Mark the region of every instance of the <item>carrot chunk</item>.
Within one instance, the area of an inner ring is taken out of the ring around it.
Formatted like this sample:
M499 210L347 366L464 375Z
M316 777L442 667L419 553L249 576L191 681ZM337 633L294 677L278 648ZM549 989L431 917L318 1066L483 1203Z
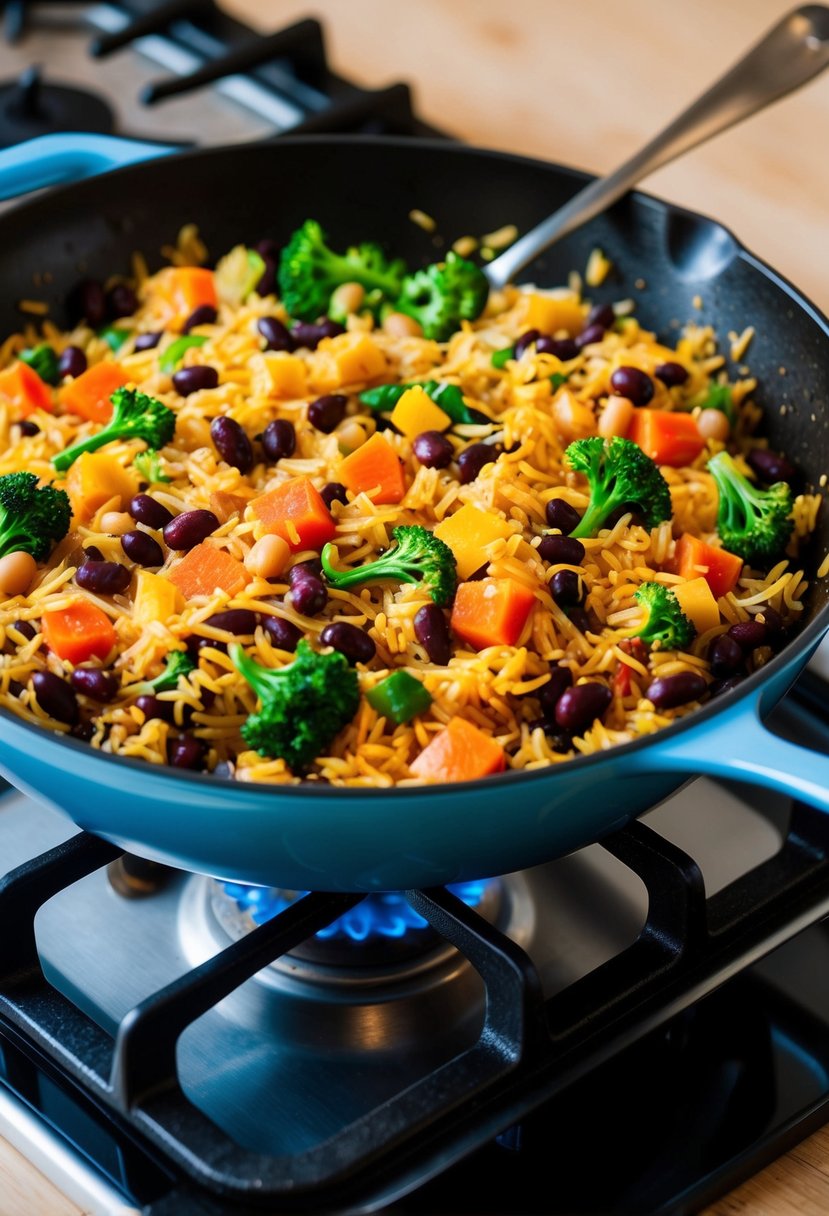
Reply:
M475 779L503 770L505 766L504 751L497 742L478 728L461 718L456 717L451 720L446 728L436 735L410 766L412 772L417 776L430 781L455 782Z
M288 480L267 493L256 498L250 504L251 513L263 526L265 531L281 536L293 552L305 549L319 549L335 536L335 523L321 496L309 478L303 476Z
M340 466L340 482L354 493L366 492L371 501L377 504L399 503L405 495L406 487L401 463L394 449L378 431L343 460Z
M700 433L695 420L690 414L644 408L636 408L627 436L658 464L674 467L682 467L693 462L705 446L705 439Z
M238 594L249 581L250 576L243 564L226 551L203 542L189 551L177 565L170 570L168 577L188 601L197 596L209 596L221 590L231 596Z
M130 377L118 363L103 362L93 366L74 379L68 381L59 391L59 400L65 411L90 421L105 424L112 418L113 407L110 398L116 389L129 383Z
M733 590L740 576L743 566L742 558L722 548L710 545L685 532L680 538L676 547L676 558L677 572L690 581L700 576L705 578L713 594L717 599Z
M166 321L171 328L180 328L194 310L203 306L218 308L218 299L213 271L200 267L171 267L164 270L158 277L158 292L166 307L167 314Z
M97 605L85 600L77 600L65 608L44 611L42 618L42 633L46 644L60 659L77 664L94 657L104 660L115 645L116 633L111 621Z
M535 602L534 592L511 578L491 578L461 583L457 590L451 618L451 628L456 635L478 650L497 645L513 645L517 642Z
M6 398L17 410L20 417L25 417L37 409L53 412L53 406L50 388L32 368L23 362L18 362L0 372L0 397Z

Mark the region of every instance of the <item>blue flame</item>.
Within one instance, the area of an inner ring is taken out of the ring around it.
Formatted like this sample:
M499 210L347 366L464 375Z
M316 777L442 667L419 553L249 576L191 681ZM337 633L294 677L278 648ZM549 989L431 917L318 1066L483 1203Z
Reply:
M350 939L355 942L364 942L379 938L402 938L410 931L418 931L428 927L428 922L409 905L401 892L371 894L344 915L315 935L320 940ZM252 886L227 882L223 884L225 891L243 912L247 912L256 924L265 923L300 899L306 892ZM491 880L477 880L450 885L448 889L471 908L478 907Z

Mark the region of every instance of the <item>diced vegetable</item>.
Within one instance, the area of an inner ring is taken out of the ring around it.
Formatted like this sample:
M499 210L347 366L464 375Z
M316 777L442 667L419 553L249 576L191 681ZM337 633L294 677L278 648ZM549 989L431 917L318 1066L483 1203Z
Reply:
M211 270L200 267L169 267L160 273L158 277L159 293L167 306L167 324L175 328L181 326L196 309L203 306L217 308L218 302L214 274Z
M692 463L705 447L705 439L700 433L695 420L691 415L679 412L637 408L634 413L627 437L635 443L658 465L681 467Z
M385 717L397 725L403 724L429 707L433 699L421 681L404 670L397 670L380 682L366 694L366 699L378 714Z
M405 391L396 404L390 418L392 425L403 434L412 439L424 431L444 431L452 424L448 414L432 401L424 389L418 386L413 386Z
M307 373L305 364L301 358L286 352L265 352L264 358L271 384L271 395L287 400L296 399L306 395L307 383Z
M66 382L59 391L58 398L65 411L87 420L99 423L106 423L112 418L113 408L110 398L117 389L129 383L130 377L118 363L102 362L89 368L79 376Z
M386 374L388 369L388 363L381 349L370 335L357 331L323 339L317 349L317 356L320 366L320 378L336 386L341 386L372 381Z
M503 369L509 361L515 358L515 346L510 346L493 352L490 361L492 366L497 369Z
M380 433L375 433L361 446L344 458L340 466L339 481L355 494L366 492L371 500L376 504L399 503L405 495L406 487L401 463L394 449Z
M708 583L715 598L719 599L734 589L742 571L744 559L722 548L710 545L686 532L679 540L676 547L677 572L689 581L702 575Z
M684 615L692 621L698 634L701 635L720 624L720 614L717 602L705 578L699 577L687 582L673 585L672 589Z
M36 346L20 352L19 359L35 371L38 376L47 384L54 387L59 383L61 377L58 356L52 346L47 343L41 343Z
M527 329L536 329L545 334L554 334L560 330L566 330L570 336L575 336L583 329L586 309L575 295L563 296L549 296L538 294L530 294L527 299L526 311L523 323Z
M373 410L384 412L391 411L405 394L412 388L420 388L449 418L453 425L487 423L492 420L483 412L470 407L466 404L460 386L451 383L428 380L405 384L385 384L366 390L359 394L359 401Z
M20 417L25 417L37 409L53 412L52 396L49 387L33 368L24 362L17 362L0 372L0 397L5 398L15 407Z
M42 615L42 631L45 645L61 659L76 665L95 657L105 660L116 643L116 632L108 616L96 605L86 600L78 600L64 608L44 611Z
M240 592L250 580L250 575L242 562L223 549L218 548L206 542L202 542L188 551L178 564L171 569L168 575L169 580L179 589L186 600L199 596L210 596L221 590L232 597Z
M113 352L117 352L132 335L132 331L126 328L108 325L98 331L98 337L104 340Z
M249 500L240 496L224 491L213 491L210 496L210 508L222 523L227 522L234 514L243 515Z
M164 351L159 360L159 367L162 372L170 374L177 370L187 350L203 346L208 340L207 335L187 334L175 339Z
M184 606L184 599L178 587L166 577L141 569L136 576L136 587L133 610L133 620L138 624L145 624L155 621L168 622L171 617L181 612Z
M239 306L256 287L265 271L265 261L257 251L240 244L236 246L217 263L215 274L215 284L218 296L224 302L234 307Z
M435 527L434 534L450 547L455 556L459 577L464 580L480 567L485 559L484 548L497 539L505 539L512 535L512 530L506 520L499 515L483 510L471 504L466 504Z
M472 724L459 717L454 717L446 728L436 735L410 766L412 772L421 779L437 782L457 782L471 780L501 771L505 768L505 756L502 748L496 741Z
M280 536L286 541L293 552L305 549L319 550L334 537L336 529L334 521L321 496L308 477L297 477L282 483L269 492L254 499L250 504L251 513L263 526L263 530Z
M115 458L104 453L87 453L81 455L72 465L66 478L66 488L71 501L73 513L80 521L87 521L105 503L113 499L118 499L118 505L113 509L119 509L131 499L137 488L137 478L133 472L124 468Z
M499 645L515 646L523 630L535 602L533 590L510 578L485 578L477 581L463 583L457 588L451 619L451 628L456 635L477 650Z

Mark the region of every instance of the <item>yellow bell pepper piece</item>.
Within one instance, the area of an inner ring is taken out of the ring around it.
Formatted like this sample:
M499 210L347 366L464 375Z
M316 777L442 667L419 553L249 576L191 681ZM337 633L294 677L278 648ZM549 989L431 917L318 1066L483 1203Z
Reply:
M672 586L682 611L693 623L700 636L720 624L720 614L717 602L705 578L700 577Z
M136 491L138 483L137 476L124 468L113 456L102 453L85 452L73 463L66 477L66 487L75 517L81 521L88 521L103 504L117 498L121 507L128 502Z
M524 322L528 329L537 329L544 334L553 334L560 330L566 330L570 336L574 336L582 330L586 314L586 309L575 295L549 296L537 294L530 294L527 300Z
M147 624L157 620L165 624L170 617L181 612L184 606L184 599L176 585L163 576L141 570L137 573L133 612L133 621L139 624Z
M408 437L413 439L419 434L425 431L444 431L451 425L451 417L433 401L421 386L413 386L402 394L390 416L390 420L397 430Z
M266 352L265 361L270 380L272 394L284 399L296 399L306 395L307 387L307 378L305 365L302 359L288 352Z
M439 524L433 533L451 549L456 559L458 575L461 580L465 580L485 562L487 555L483 549L495 540L508 538L512 533L510 526L503 518L470 504L466 504Z

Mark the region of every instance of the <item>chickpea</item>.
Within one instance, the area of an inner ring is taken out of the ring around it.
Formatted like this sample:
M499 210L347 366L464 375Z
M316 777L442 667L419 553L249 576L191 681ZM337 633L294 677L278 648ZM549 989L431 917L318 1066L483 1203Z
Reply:
M336 288L331 297L331 305L339 312L346 314L355 314L361 309L365 295L365 291L361 284L354 282L346 282Z
M134 521L132 516L128 512L108 511L101 516L99 523L101 531L111 535L123 535L134 528Z
M731 429L727 416L722 411L708 408L702 410L697 418L697 425L700 433L705 439L712 438L724 443L729 437Z
M383 322L383 329L388 335L399 338L410 337L422 337L422 328L416 320L403 313L395 312L387 315Z
M244 563L248 571L255 576L267 579L273 578L283 573L290 557L290 550L288 544L281 537L271 534L266 534L255 543L244 559Z
M610 395L607 399L604 409L598 422L598 431L601 436L608 438L615 436L624 437L627 433L633 416L634 408L633 404L628 398L616 395Z
M13 598L26 593L35 575L37 566L33 557L25 551L15 551L0 559L0 598Z
M367 438L365 427L354 419L346 419L337 430L336 434L340 450L347 454L355 450L363 444Z

